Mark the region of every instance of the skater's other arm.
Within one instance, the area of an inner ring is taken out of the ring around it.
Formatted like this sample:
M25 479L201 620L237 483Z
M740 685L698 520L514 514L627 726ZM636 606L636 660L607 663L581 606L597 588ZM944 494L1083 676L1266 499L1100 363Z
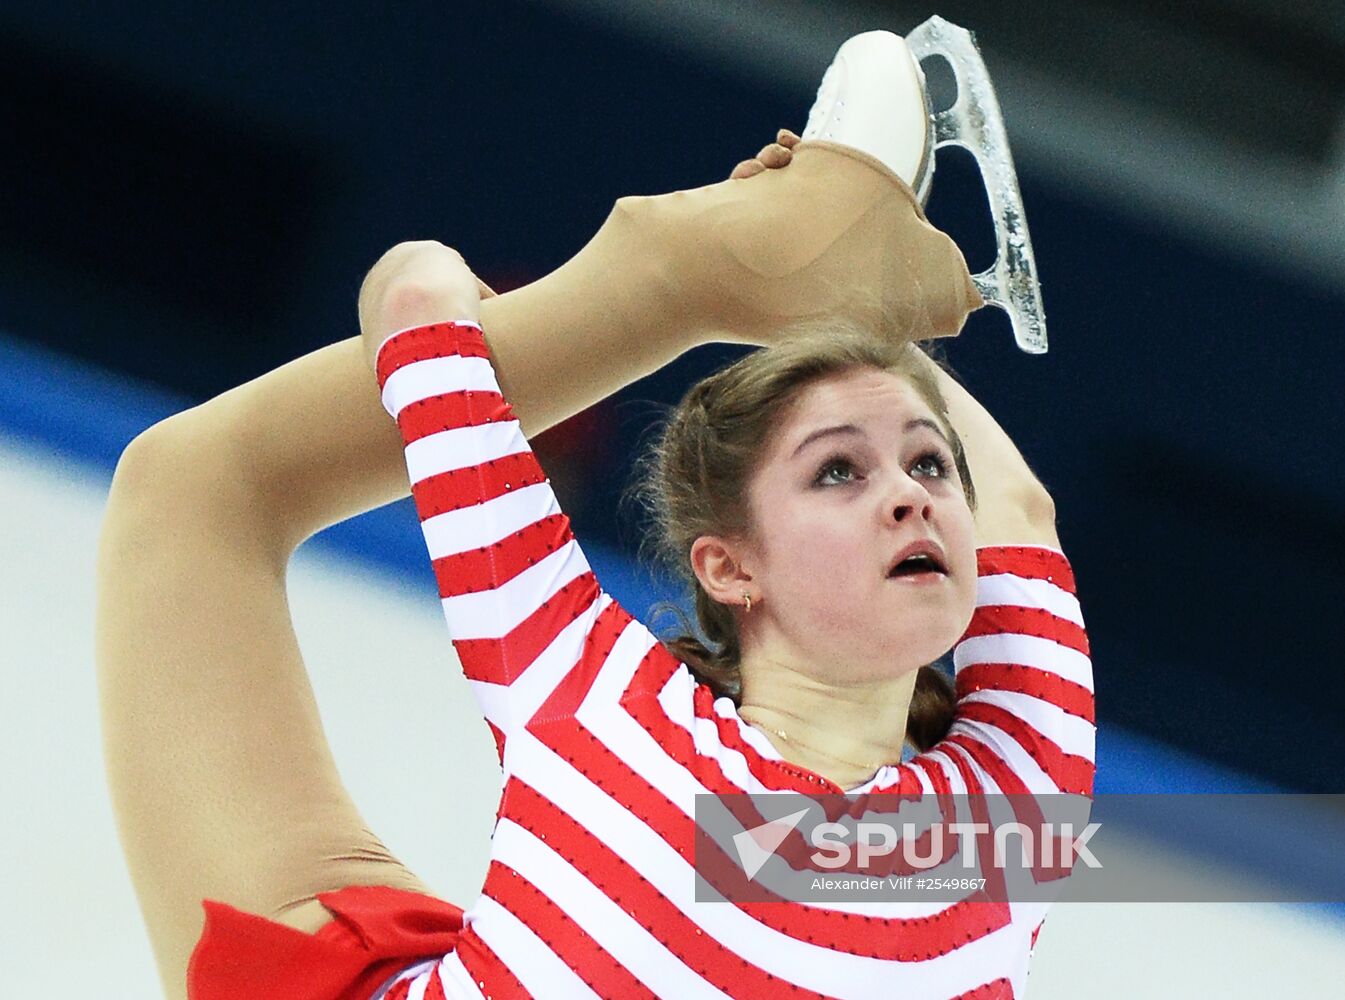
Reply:
M1020 545L1041 545L1059 549L1054 502L1045 486L1040 482L1006 432L981 404L960 384L931 360L925 361L935 374L941 391L948 405L949 419L962 441L976 492L975 530L977 546Z

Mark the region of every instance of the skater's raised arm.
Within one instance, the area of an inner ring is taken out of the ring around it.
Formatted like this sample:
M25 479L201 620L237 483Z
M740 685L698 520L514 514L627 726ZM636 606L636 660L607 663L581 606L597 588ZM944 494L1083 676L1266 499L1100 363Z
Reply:
M961 438L976 489L977 504L974 516L977 546L1012 545L1043 545L1058 549L1061 545L1056 531L1054 502L1046 488L1037 478L1009 436L985 408L955 379L933 362L926 359L928 366L934 373L948 407L949 418Z

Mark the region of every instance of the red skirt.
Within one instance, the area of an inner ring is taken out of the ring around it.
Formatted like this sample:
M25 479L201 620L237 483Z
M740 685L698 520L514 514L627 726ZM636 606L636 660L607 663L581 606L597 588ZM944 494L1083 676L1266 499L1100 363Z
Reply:
M319 900L336 915L334 920L312 935L212 900L204 901L205 927L188 964L188 1000L239 1000L243 998L284 998L288 1000L368 1000L378 988L398 972L424 960L441 957L454 949L463 924L462 908L420 893L380 886L347 888L317 895Z

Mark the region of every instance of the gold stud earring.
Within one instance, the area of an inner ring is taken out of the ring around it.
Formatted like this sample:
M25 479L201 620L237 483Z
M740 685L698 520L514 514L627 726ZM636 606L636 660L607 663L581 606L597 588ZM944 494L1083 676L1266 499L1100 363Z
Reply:
M750 613L752 606L752 600L748 592L744 591L742 595L744 600L745 608L746 613Z

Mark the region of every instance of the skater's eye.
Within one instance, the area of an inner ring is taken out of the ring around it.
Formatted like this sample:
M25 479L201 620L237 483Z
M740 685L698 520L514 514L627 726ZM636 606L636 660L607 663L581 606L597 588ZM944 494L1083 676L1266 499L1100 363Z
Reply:
M911 467L911 472L930 478L944 478L948 477L949 463L942 453L937 451L931 451L921 455Z
M813 486L826 486L853 482L861 478L853 462L848 458L842 455L833 455L821 464L813 481Z

